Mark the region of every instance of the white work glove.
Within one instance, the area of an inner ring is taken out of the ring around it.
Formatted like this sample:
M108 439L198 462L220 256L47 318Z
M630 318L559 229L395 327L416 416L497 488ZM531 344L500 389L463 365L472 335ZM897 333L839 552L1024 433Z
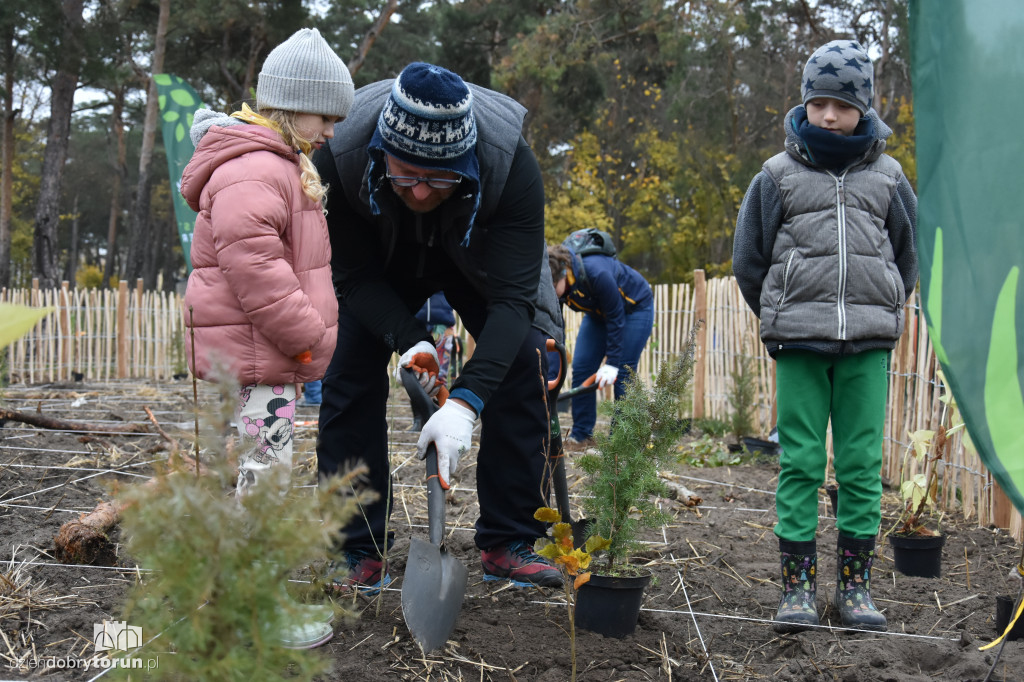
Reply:
M459 457L470 450L476 414L472 409L462 406L450 398L433 414L423 426L417 444L417 454L420 459L424 459L428 445L432 442L436 445L437 452L438 472L442 488L449 489L450 475L456 471Z
M410 368L415 372L419 383L430 397L435 397L442 386L436 383L439 370L439 362L436 347L429 341L420 341L401 355L396 370L396 378L400 378L401 368Z
M598 370L596 374L596 378L599 388L603 388L612 384L616 381L619 371L617 367L606 364L603 364Z

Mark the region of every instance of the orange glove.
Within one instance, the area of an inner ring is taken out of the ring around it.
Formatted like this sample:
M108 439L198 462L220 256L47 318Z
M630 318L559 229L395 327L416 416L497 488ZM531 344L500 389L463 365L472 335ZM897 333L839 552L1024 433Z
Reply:
M432 343L425 341L420 341L400 356L396 372L396 377L403 367L411 369L416 373L419 382L429 396L436 397L440 385L436 383L439 370L439 363L436 349Z
M312 354L310 350L307 350L293 357L299 364L311 364L312 360Z

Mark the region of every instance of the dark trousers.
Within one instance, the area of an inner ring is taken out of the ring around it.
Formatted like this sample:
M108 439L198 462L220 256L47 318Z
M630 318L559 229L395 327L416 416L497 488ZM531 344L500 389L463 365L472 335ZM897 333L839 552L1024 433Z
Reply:
M480 515L476 523L475 543L482 549L513 540L532 540L545 534L545 525L532 517L535 511L546 503L542 490L549 436L549 423L545 404L547 363L544 334L531 327L498 390L489 399L481 415L481 429L476 471ZM381 498L364 509L364 516L355 518L343 529L346 549L382 550L393 543L393 532L385 539L388 513L393 507L388 446L387 399L391 381L386 369L392 352L381 342L370 335L342 302L339 306L338 345L323 381L323 394L317 443L318 471L321 477L341 472L361 462L369 467L367 483ZM485 303L480 297L445 292L470 334L478 339L487 314ZM467 453L459 463L459 472L472 470ZM418 302L408 301L413 313L429 294L428 290Z

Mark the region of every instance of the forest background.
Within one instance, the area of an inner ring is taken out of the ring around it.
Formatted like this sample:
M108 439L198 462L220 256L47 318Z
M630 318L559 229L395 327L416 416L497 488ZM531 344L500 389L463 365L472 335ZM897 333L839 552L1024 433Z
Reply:
M89 288L142 279L147 289L172 289L187 277L177 232L151 74L170 73L190 84L208 107L229 113L252 99L260 66L270 49L301 27L316 26L348 65L357 86L396 75L411 60L442 64L471 82L507 93L530 109L524 132L542 167L547 195L547 240L558 243L573 229L596 226L613 234L623 259L655 283L691 281L693 269L703 268L712 277L730 273L734 220L747 185L765 159L782 149L784 115L799 102L802 67L813 49L833 38L853 38L865 45L875 62L875 109L895 131L887 147L916 187L907 0L340 0L4 0L0 5L0 93L3 99L2 164L0 171L0 287L58 286L62 279Z

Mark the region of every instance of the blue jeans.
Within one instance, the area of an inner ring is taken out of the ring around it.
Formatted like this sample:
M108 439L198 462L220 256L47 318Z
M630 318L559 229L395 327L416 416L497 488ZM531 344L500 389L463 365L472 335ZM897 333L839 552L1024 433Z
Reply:
M597 371L605 356L607 345L607 330L605 321L587 313L582 320L576 340L572 363L572 388L576 388ZM625 383L631 371L635 372L641 355L652 332L654 315L653 301L627 314L622 342L624 363L619 368L618 378L612 387L616 401L625 393ZM572 399L572 411L573 425L570 437L579 442L592 437L596 419L596 393L586 393Z
M303 396L307 404L320 404L322 401L322 380L317 380L315 381L304 383Z

